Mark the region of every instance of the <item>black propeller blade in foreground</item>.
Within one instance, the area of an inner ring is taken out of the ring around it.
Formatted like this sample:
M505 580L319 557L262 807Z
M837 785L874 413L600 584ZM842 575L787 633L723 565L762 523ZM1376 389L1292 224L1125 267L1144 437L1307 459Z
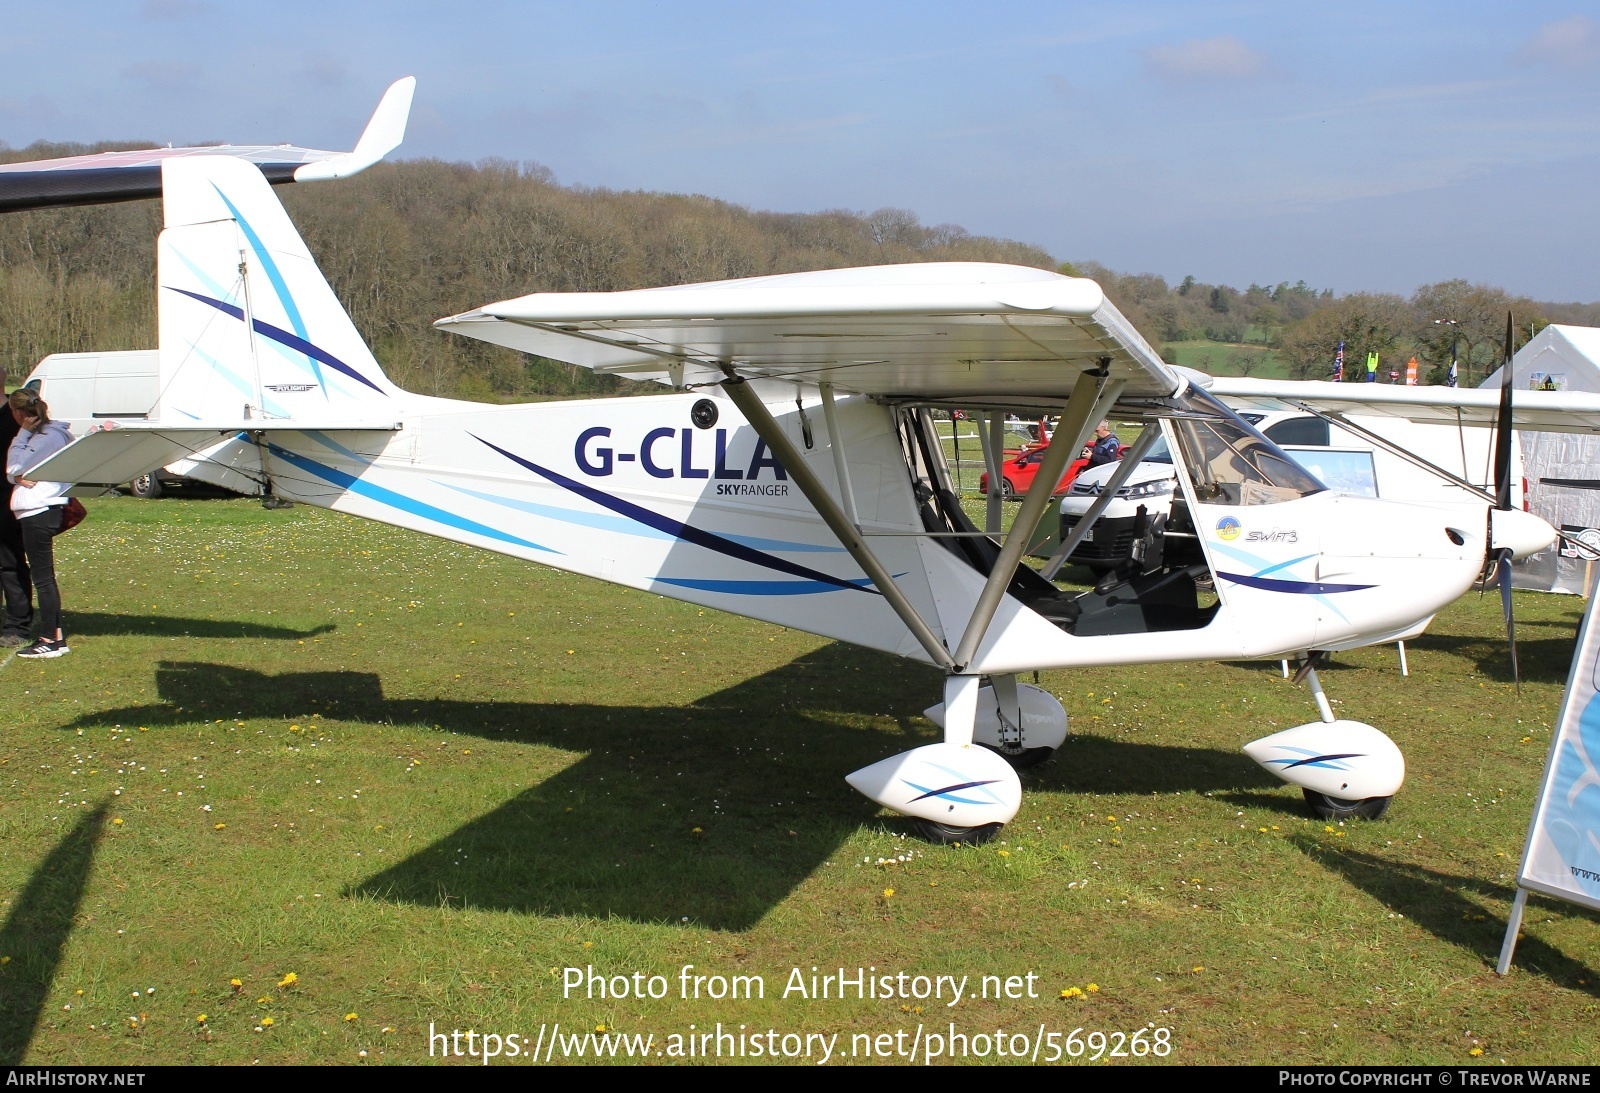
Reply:
M1512 315L1508 310L1502 374L1502 390L1496 425L1494 461L1495 509L1505 512L1511 510L1511 453L1513 420L1512 389L1514 327ZM1512 596L1512 551L1508 547L1497 550L1497 573L1515 686L1520 695L1520 676L1517 653ZM1490 524L1492 541L1493 517L1491 513Z

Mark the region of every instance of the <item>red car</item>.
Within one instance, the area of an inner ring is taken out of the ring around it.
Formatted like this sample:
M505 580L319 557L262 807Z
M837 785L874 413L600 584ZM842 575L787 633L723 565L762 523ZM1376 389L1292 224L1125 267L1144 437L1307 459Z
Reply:
M1014 500L1027 492L1032 486L1046 447L1046 443L1034 443L1014 453L1008 452L1007 457L1001 468L1001 493L1006 500ZM1079 458L1070 463L1055 491L1056 495L1064 494L1077 476L1089 464L1087 459ZM986 471L980 478L980 492L988 493L988 475Z

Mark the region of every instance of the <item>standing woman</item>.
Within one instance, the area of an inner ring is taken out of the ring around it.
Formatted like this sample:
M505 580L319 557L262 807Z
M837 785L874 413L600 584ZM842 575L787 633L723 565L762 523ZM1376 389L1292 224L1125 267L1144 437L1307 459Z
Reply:
M23 545L43 625L39 639L16 655L26 658L56 658L69 652L60 624L60 597L55 578L53 555L53 538L61 529L70 483L42 482L26 478L27 471L72 442L73 436L65 424L50 420L47 405L33 389L23 388L10 393L8 407L20 430L7 451L6 478L14 484L9 504L22 530Z

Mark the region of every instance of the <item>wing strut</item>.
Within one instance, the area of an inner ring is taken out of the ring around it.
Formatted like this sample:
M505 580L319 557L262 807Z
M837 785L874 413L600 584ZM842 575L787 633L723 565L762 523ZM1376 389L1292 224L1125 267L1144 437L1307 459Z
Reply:
M953 657L958 672L972 661L1044 511L1053 502L1055 486L1101 416L1109 411L1125 385L1125 381L1107 379L1108 367L1080 374L1062 417L1043 456L1034 481L1039 488L1029 490L996 559Z
M1152 421L1147 425L1130 450L1123 455L1117 469L1103 486L1099 496L1075 527L1071 535L1058 546L1039 573L1047 580L1053 580L1070 555L1082 541L1161 434L1159 421Z
M843 447L842 435L837 419L833 384L823 382L819 387L823 403L824 420L829 436L829 441L841 498L846 516L851 524L859 529L860 521L855 502L846 454Z
M976 422L988 478L985 531L992 536L998 536L1002 530L1003 516L1003 490L1001 484L1005 415L997 410L978 414Z
M955 668L955 661L939 639L866 544L859 531L789 439L745 380L724 366L730 377L722 385L725 392L788 472L795 483L898 616L936 664L947 670Z

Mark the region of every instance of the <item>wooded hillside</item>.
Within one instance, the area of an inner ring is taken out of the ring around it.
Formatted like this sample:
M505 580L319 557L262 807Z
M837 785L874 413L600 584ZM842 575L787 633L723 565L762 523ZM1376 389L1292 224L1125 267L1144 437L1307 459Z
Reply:
M906 210L801 214L759 212L707 197L560 186L542 166L493 161L470 165L421 160L382 164L349 181L278 188L279 194L337 293L395 382L420 392L497 400L621 392L628 382L436 332L433 319L529 292L610 290L882 263L965 260L1008 262L1092 276L1167 359L1223 372L1270 371L1306 379L1326 377L1341 337L1352 373L1369 348L1383 353L1385 364L1413 353L1437 375L1447 363L1452 334L1471 369L1463 383L1493 367L1508 305L1516 310L1521 337L1549 320L1600 323L1600 305L1541 305L1459 280L1424 287L1411 297L1358 293L1341 297L1300 283L1237 288L1114 272L1092 262L1062 265L1041 249L1023 243L972 235L955 225L924 226ZM16 378L50 352L154 347L154 243L161 226L158 201L0 215L0 359ZM0 161L37 159L140 144L94 146L35 145L23 150L0 149Z

